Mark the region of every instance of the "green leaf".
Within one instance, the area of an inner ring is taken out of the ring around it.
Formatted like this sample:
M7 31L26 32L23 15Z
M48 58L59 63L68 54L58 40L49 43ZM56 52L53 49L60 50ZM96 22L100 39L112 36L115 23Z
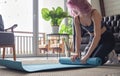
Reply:
M64 12L62 8L58 6L57 8L52 7L52 10L50 10L47 8L42 8L41 12L42 16L43 19L47 21L51 20L50 21L52 22L50 22L52 26L60 26L60 25L64 18L69 17L70 17L67 12Z
M42 18L46 20L47 21L51 20L50 19L49 10L46 8L42 8L41 12L42 14Z

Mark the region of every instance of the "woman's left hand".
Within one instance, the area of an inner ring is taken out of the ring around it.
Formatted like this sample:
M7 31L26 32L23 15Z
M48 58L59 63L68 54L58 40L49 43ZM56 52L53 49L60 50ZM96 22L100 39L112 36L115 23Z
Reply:
M86 55L82 57L81 60L81 61L84 65L89 57Z

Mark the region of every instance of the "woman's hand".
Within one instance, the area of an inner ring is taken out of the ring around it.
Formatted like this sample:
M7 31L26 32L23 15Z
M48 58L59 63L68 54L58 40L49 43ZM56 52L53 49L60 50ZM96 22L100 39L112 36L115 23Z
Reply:
M80 59L80 61L82 64L86 64L86 62L89 57L89 56L86 55L84 56ZM78 54L73 54L75 55L71 56L71 60L74 62L77 58L80 58L80 55Z
M81 58L81 63L85 64L87 60L89 57L86 55Z
M74 54L76 55L71 56L71 60L74 62L76 59L80 57L79 54Z

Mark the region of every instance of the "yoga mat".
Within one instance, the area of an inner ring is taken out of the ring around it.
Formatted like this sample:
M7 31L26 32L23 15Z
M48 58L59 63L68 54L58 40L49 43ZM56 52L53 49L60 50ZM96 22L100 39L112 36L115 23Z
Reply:
M62 64L77 65L97 65L95 66L101 65L102 62L100 58L97 57L93 58L89 58L86 62L86 64L82 64L79 58L77 58L74 62L70 60L72 59L69 57L65 58L67 57L63 57L59 59L59 62Z
M82 64L80 63L76 60L75 62L71 62L70 58L61 58L59 59L60 63L56 64L21 64L23 63L18 61L4 60L0 59L0 65L5 66L7 68L21 71L26 72L34 72L43 71L47 71L61 69L77 68L85 68L94 67L99 65L101 64L96 65L98 64L93 65L95 64L91 64L91 62L92 61L96 63L96 60L100 58L93 58L95 59L92 58L88 59L89 61L86 62L89 62L90 60L90 63L90 64L86 63L88 64ZM66 62L68 63L63 63Z

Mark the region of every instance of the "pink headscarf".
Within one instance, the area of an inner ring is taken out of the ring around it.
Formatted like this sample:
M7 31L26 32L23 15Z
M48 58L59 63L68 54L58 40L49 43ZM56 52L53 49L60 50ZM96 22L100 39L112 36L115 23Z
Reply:
M76 9L80 11L82 13L88 14L92 9L92 7L88 1L86 0L68 0L67 2L67 6L71 11L72 16L74 16L74 13L72 13L74 9Z

